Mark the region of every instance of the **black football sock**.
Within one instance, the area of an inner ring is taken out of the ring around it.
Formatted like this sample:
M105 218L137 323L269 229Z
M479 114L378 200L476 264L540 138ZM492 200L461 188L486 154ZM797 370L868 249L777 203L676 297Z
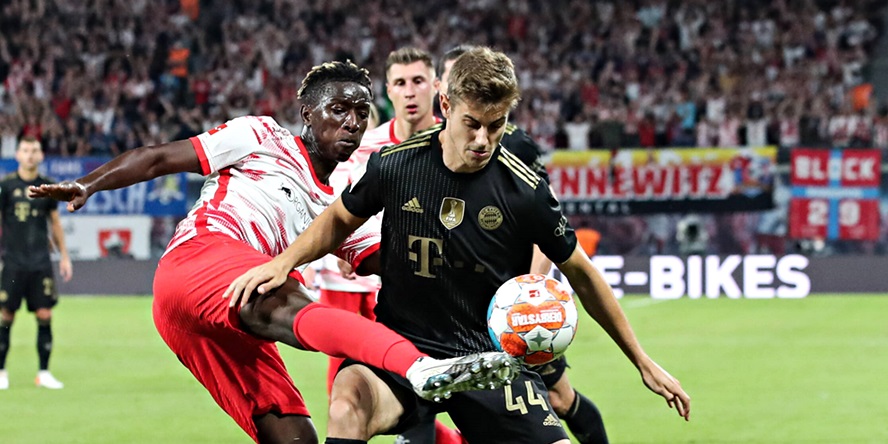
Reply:
M325 442L325 444L367 444L367 441L363 440L350 439L338 438L330 438L328 437Z
M12 322L4 320L0 320L0 370L5 369L5 363L10 344L10 336Z
M593 402L575 390L575 400L566 414L562 416L568 427L581 444L607 444L608 440L600 412Z
M52 339L51 320L38 320L37 345L37 350L38 350L40 370L48 370L49 360L52 348Z

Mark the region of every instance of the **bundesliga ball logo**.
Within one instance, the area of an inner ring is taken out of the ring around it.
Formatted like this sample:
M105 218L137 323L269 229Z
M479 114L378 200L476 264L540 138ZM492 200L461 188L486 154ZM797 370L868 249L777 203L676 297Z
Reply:
M526 274L508 280L499 288L490 303L488 311L488 329L490 336L497 348L515 357L523 360L527 365L540 365L551 361L563 354L575 336L578 317L577 308L570 293L562 284L555 280L540 274Z

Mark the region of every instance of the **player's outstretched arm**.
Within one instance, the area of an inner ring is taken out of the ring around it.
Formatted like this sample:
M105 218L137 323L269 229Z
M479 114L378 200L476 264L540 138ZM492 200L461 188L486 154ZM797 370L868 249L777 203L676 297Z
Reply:
M67 208L71 213L82 207L90 196L98 191L121 188L168 174L183 172L201 172L199 159L190 141L182 140L165 144L134 149L114 158L85 176L74 181L65 181L55 184L49 184L28 187L28 195L33 198L46 197L68 202Z
M644 383L651 390L664 398L670 408L675 408L680 416L689 421L690 407L690 398L682 388L679 381L663 369L644 352L634 333L611 288L583 251L578 246L567 261L558 265L574 289L584 309L611 337L640 372Z
M291 270L299 266L313 261L334 251L353 232L368 219L355 216L346 209L338 198L333 204L322 212L310 225L287 249L267 263L254 267L233 281L223 294L222 298L230 298L229 306L244 305L249 301L249 297L256 289L261 295L283 284Z

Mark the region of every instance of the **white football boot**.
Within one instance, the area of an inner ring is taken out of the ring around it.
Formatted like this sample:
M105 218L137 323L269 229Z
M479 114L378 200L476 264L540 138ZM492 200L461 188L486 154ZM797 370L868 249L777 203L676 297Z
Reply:
M62 389L64 386L64 384L56 379L48 370L40 370L35 379L35 383L38 387L42 387L50 389Z
M0 370L0 390L7 390L9 387L9 383L8 374L6 370Z
M451 397L451 393L474 390L496 389L510 384L517 376L521 368L520 362L513 357L503 352L487 352L446 359L436 359L429 357L420 358L409 368L406 375L416 393L424 399L436 402L440 402Z

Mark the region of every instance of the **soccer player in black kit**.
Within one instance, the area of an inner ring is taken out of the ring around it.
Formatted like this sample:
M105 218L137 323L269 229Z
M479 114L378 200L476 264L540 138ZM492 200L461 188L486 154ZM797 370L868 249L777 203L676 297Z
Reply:
M3 271L0 280L0 389L8 389L9 383L5 363L10 344L10 334L15 315L24 300L29 311L34 312L38 323L37 344L39 360L39 369L35 382L37 386L53 389L60 389L64 386L48 370L49 361L52 348L51 309L58 302L50 253L48 225L52 226L51 235L60 255L59 271L62 278L66 281L72 277L72 266L64 240L64 236L59 217L57 201L46 198L32 199L27 196L27 186L44 184L53 182L38 174L38 168L44 159L40 141L27 137L20 141L16 151L17 171L6 176L0 182L0 209L2 216Z
M271 261L252 269L231 283L232 297L238 300L258 289L260 295L281 284L294 266L307 263L335 249L346 235L383 209L381 271L383 282L376 311L377 320L410 340L421 350L438 357L495 349L487 333L486 312L491 296L504 281L528 271L535 243L569 279L586 311L603 327L639 371L646 386L661 396L687 420L691 400L677 381L645 354L608 285L582 250L550 189L534 172L499 144L509 113L520 96L511 61L502 53L478 47L460 56L454 64L447 94L441 97L447 123L442 131L422 132L399 145L388 147L370 157L365 174L313 223L290 247ZM361 443L378 434L397 434L433 412L447 411L469 443L570 443L549 402L547 392L538 374L525 369L505 388L458 393L438 403L422 400L410 392L410 384L396 375L355 362L340 369L332 391L326 443Z

